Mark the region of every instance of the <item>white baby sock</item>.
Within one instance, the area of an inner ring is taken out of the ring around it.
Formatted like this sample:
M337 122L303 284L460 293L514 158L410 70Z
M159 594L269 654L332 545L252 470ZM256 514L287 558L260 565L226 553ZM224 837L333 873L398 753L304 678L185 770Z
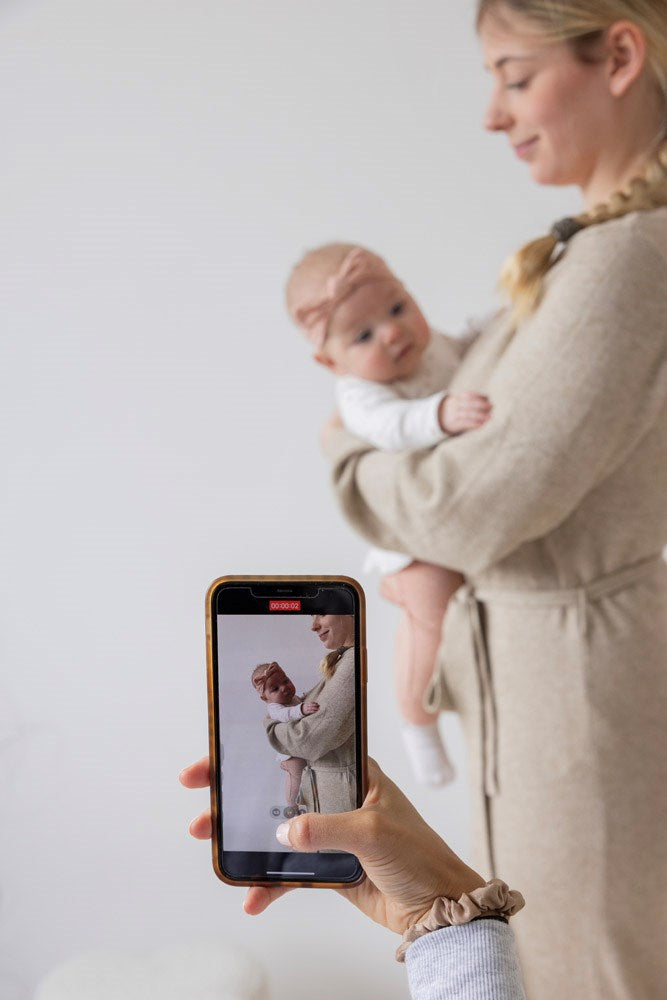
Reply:
M416 725L404 722L402 730L404 745L416 778L421 784L433 786L448 784L454 779L455 771L444 746L439 731L437 723L425 725Z

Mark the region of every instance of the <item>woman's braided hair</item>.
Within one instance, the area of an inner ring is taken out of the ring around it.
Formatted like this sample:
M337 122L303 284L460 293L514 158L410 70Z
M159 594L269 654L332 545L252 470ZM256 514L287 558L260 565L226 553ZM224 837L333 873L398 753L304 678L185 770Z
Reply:
M326 654L320 663L320 670L325 679L330 679L335 673L338 662L349 647L341 647Z
M667 23L664 0L477 0L477 27L490 12L501 17L504 8L531 20L548 40L568 42L580 58L590 61L593 49L602 38L604 31L619 19L631 20L640 27L646 39L648 67L663 95L665 115L660 132L656 137L656 149L645 169L622 189L611 194L608 200L581 214L556 223L549 234L528 243L509 258L502 268L499 279L500 287L507 292L513 305L512 316L516 323L533 312L541 298L545 276L557 258L556 249L580 229L622 217L629 212L647 210L667 205L667 53Z
M667 140L661 144L656 156L641 175L630 181L626 188L613 193L606 202L596 205L593 209L571 218L566 218L555 224L549 234L529 242L511 256L504 264L499 277L499 285L509 296L513 304L513 317L517 322L533 312L540 300L544 278L557 257L555 252L558 246L579 230L597 224L619 218L630 212L645 210L667 205Z

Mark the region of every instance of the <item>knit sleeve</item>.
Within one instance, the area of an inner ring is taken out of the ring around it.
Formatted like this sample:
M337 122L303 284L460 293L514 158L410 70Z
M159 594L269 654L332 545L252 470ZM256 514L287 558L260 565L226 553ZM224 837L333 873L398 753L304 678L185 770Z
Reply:
M411 1000L526 1000L512 931L509 925L489 920L479 920L468 924L446 927L425 935L412 944L405 955Z
M558 269L536 314L520 328L498 361L486 390L494 406L492 418L480 429L448 439L429 450L394 453L380 452L338 430L331 434L328 449L334 464L334 483L342 509L358 530L375 544L468 573L480 572L526 542L548 534L573 512L586 496L623 463L664 412L667 389L667 265L661 252L629 223L622 227L611 223L580 233Z

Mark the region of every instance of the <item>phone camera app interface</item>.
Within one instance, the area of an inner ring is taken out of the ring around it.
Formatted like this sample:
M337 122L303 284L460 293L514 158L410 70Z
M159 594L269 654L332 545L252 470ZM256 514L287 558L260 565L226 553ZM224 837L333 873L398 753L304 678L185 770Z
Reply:
M222 807L222 832L225 852L264 852L289 851L276 843L275 832L279 824L303 812L343 812L357 807L357 763L355 615L346 611L353 609L352 601L305 601L271 598L255 603L250 613L217 613L218 696Z

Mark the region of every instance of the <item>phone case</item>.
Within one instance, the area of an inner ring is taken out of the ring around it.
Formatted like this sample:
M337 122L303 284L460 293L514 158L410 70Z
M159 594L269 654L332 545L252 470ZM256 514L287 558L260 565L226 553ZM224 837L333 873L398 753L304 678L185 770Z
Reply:
M213 638L213 597L219 585L230 582L287 583L344 583L353 588L358 597L359 618L361 689L360 723L362 800L366 796L368 784L367 765L367 713L366 696L367 674L365 595L361 585L351 577L324 575L320 576L290 575L281 576L269 575L231 575L220 577L213 581L207 590L205 607L206 627L207 684L209 747L209 756L211 764L211 778L210 785L212 828L212 860L216 876L227 884L235 886L280 886L320 888L344 888L359 884L365 878L363 871L355 882L341 882L303 881L271 879L248 880L234 879L227 876L219 864L219 848L218 839L219 821L218 778L220 763L216 729Z

